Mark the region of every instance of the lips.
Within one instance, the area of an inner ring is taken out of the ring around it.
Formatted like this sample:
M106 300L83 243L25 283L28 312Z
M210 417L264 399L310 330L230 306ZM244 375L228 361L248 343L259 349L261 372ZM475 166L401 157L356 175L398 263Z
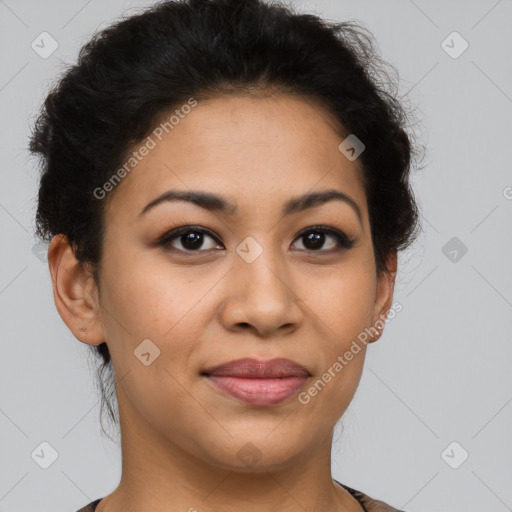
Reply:
M250 358L246 358L228 362L205 370L202 374L217 390L229 395L251 405L266 406L277 404L293 396L311 375L305 367L287 359L279 358L266 361L262 361Z
M203 373L208 375L237 377L248 378L271 378L290 377L294 376L299 377L305 376L309 378L310 374L306 368L288 359L278 358L267 361L261 361L250 358L245 358L228 362L205 370Z

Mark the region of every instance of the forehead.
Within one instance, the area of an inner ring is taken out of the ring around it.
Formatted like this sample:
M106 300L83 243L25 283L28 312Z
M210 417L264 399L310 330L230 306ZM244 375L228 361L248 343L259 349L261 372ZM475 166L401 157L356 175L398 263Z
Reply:
M241 205L270 206L274 197L280 207L284 197L295 196L311 191L335 187L348 193L365 208L365 199L362 170L358 161L350 161L337 149L343 137L336 119L316 101L308 98L285 95L256 97L240 94L233 94L200 101L185 114L173 117L173 125L157 137L151 133L152 146L117 187L111 203L116 203L116 209L126 206L139 211L153 198L171 188L183 190L197 189L214 191ZM174 110L164 114L158 122L165 123L173 114ZM147 139L134 147L135 152Z

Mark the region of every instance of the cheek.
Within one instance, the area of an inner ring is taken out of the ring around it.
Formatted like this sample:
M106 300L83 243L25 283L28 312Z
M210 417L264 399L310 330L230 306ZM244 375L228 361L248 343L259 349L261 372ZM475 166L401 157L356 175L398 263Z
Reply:
M376 289L376 280L372 271L363 268L355 269L338 269L322 281L322 286L311 286L312 292L308 294L307 304L313 313L320 318L331 333L329 345L337 352L344 351L346 346L363 331L369 326L372 320ZM334 336L334 343L331 342Z
M111 263L110 270L105 269L105 288L106 292L103 297L103 303L115 319L124 325L132 338L143 336L149 338L153 337L160 338L170 334L187 315L191 313L212 286L213 279L202 280L193 274L193 269L174 268L170 265L163 265L142 257L135 263L131 264L124 262ZM113 328L119 330L118 326Z
M163 269L140 258L135 265L127 260L115 261L113 257L103 269L103 283L101 298L102 308L102 317L111 356L120 374L141 364L134 354L143 341L149 339L155 346L148 344L158 356L155 360L155 365L171 369L182 367L193 348L193 340L200 339L198 331L201 326L198 318L201 308L201 299L212 285L197 279L192 283L191 272L182 272L168 266Z
M135 403L140 415L163 427L173 423L173 413L168 404L190 402L190 397L183 387L184 378L183 374L189 366L189 361L204 328L200 320L206 316L201 300L213 286L215 279L192 279L192 270L183 272L169 267L157 267L154 262L150 265L141 257L135 266L124 262L111 260L108 266L104 267L104 282L102 298L104 309L103 320L105 325L109 349L117 374L124 377L120 402L131 408ZM188 407L189 411L183 414L198 414L195 409ZM143 353L150 353L144 363Z
M371 270L360 269L349 271L337 271L326 281L324 288L315 288L314 294L309 296L308 302L313 312L320 320L324 335L318 337L317 341L322 347L322 368L320 377L329 389L324 395L335 396L336 403L343 407L348 405L357 387L362 371L366 350L365 335L365 329L371 325L376 288L376 281Z

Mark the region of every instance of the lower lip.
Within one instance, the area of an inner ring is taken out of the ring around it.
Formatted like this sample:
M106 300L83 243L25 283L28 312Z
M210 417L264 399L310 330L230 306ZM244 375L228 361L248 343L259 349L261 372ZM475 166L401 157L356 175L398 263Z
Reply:
M294 376L279 378L243 378L237 377L208 375L207 378L217 389L246 403L258 406L268 406L280 403L296 394L303 384L307 379L307 377L298 377Z

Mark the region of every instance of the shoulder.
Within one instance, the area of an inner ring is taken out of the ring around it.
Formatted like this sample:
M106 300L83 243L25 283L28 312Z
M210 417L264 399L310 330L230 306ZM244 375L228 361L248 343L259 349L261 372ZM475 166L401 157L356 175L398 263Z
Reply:
M95 512L98 504L103 498L98 498L84 507L78 510L77 512Z
M335 480L335 481L341 485L354 496L361 505L365 508L366 512L405 512L394 507L382 501L375 499L360 491L352 488Z

